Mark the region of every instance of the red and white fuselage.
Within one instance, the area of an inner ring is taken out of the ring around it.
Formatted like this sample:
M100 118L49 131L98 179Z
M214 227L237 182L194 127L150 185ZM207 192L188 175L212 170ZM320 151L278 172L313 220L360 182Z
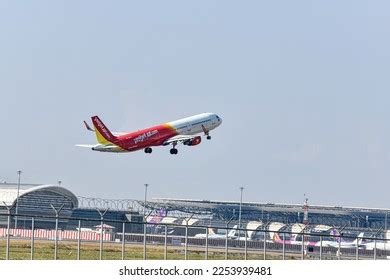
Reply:
M207 139L211 139L209 132L217 127L222 123L222 119L217 115L213 113L203 113L197 115L155 126L134 132L126 133L111 133L110 131L97 116L92 117L92 121L95 129L91 129L86 122L87 130L95 131L99 144L93 145L79 145L77 146L88 147L95 151L106 152L130 152L144 149L146 153L152 153L151 147L160 146L172 145L171 154L177 154L176 144L181 143L190 146L200 145L201 139L200 133L207 135Z

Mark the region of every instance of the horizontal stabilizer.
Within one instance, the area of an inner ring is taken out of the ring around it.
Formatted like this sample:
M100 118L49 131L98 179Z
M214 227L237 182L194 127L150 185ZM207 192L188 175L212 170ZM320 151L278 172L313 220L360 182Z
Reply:
M95 144L96 145L85 144L77 144L74 146L80 147L89 148L93 148L97 145Z

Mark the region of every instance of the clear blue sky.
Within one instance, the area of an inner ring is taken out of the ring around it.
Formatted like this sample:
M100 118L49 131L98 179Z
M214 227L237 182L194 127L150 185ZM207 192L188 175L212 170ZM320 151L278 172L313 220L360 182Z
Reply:
M112 198L143 198L143 183L150 183L150 197L167 197L224 200L239 200L239 186L245 186L244 201L302 203L304 192L313 204L382 207L389 207L390 185L390 93L390 3L386 1L210 1L0 1L0 126L0 180L17 181L16 169L23 169L22 181L32 183L54 183L60 180L77 195ZM83 129L82 121L97 113L113 131L129 131L195 114L202 112L216 112L225 122L213 134L213 140L196 147L180 147L178 156L170 156L168 147L154 149L154 153L105 154L74 147L77 143L95 143L95 137Z

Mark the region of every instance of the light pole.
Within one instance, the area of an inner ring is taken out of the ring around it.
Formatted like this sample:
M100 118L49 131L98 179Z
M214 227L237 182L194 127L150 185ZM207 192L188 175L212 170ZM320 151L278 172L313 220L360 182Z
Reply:
M145 218L146 210L147 195L147 191L149 184L145 183L147 184L144 184L145 189L144 190L144 204L143 211L143 215Z
M242 200L244 187L240 187L240 198L239 213L239 221L238 230L239 234L238 237L240 237L241 231L241 221L242 205Z
M104 220L104 216L109 209L110 208L106 208L103 213L98 208L97 210L99 214L101 219L100 228L100 238L99 255L99 260L102 260L103 258L103 234Z
M150 184L145 183L144 186L145 187L144 192L144 199L143 216L144 235L143 238L144 246L143 259L146 260L147 256L146 246L147 246L146 236L147 230L147 222L146 211L147 193L147 189L149 185ZM150 214L149 212L148 217Z
M62 204L60 208L58 209L53 206L53 204L50 204L55 213L56 218L55 225L55 236L54 253L54 260L57 260L58 254L58 230L59 218L59 214L65 205L66 204Z
M18 180L17 193L16 208L15 225L15 229L17 228L18 216L18 210L19 198L20 184L20 180L22 171L20 170L17 171L18 176Z
M10 207L3 201L4 206L7 208L7 212L8 216L7 223L6 240L6 260L9 260L9 251L10 235L10 231L11 213L11 209L13 206Z

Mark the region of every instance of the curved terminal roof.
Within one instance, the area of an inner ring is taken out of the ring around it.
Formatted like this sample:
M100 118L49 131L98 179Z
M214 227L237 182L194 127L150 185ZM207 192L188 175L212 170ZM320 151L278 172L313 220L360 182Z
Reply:
M161 221L161 223L166 224L175 224L177 222L178 218L174 217L164 217Z
M78 200L76 196L71 192L63 187L52 185L20 185L19 194L19 199L28 194L41 191L47 191L59 194L64 196L68 198L73 202L74 208L78 208ZM6 187L0 187L0 207L5 205L10 207L16 203L17 197L17 184L1 184ZM25 189L26 186L29 186L29 188Z
M294 234L298 234L302 232L305 228L306 227L305 225L300 223L295 223L297 224L293 224L291 228L291 232Z
M277 222L273 222L269 224L268 229L271 231L278 231L283 227L286 225L283 223Z
M199 221L199 219L191 218L187 221L185 218L182 222L182 225L192 225Z
M268 228L270 231L269 233L272 240L275 234L275 232L277 232L286 225L283 223L277 222L273 222L269 224Z
M317 232L321 232L330 230L332 227L328 225L316 225L313 230L313 231Z
M249 238L251 239L256 230L262 226L263 224L263 222L261 221L250 221L247 225L246 227L248 235Z

